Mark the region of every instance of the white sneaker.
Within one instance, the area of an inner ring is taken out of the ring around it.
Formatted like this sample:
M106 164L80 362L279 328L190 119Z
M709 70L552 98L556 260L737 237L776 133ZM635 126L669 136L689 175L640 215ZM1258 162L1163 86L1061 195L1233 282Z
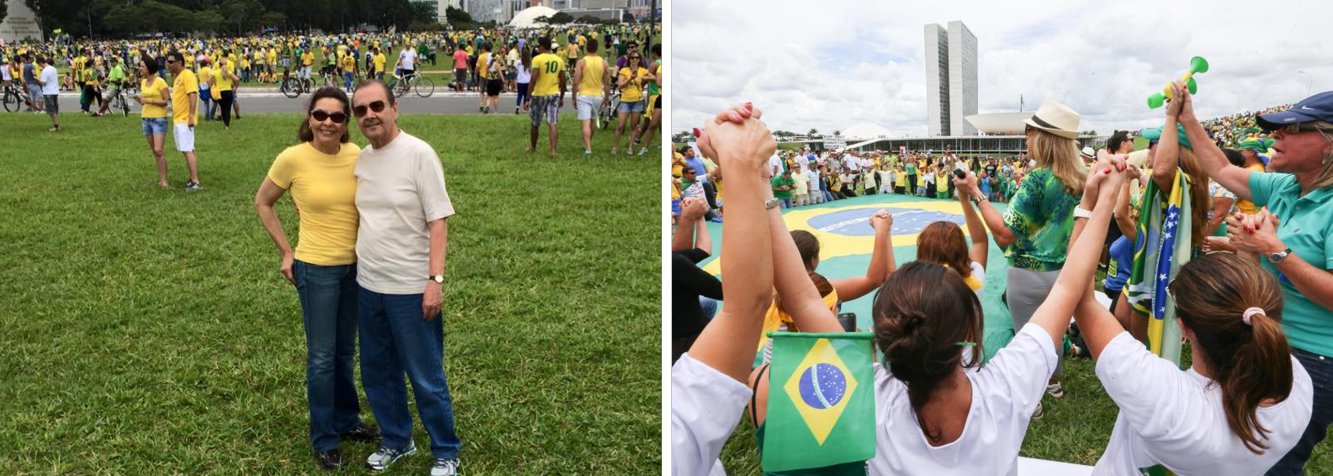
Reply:
M1033 414L1032 417L1033 420L1039 420L1043 418L1044 414L1043 407L1040 401L1039 401Z
M368 456L366 463L369 468L376 471L380 471L388 468L391 464L404 457L415 453L416 449L415 443L410 441L407 447L399 450L381 447L378 451Z
M638 155L641 156L645 155L648 151L648 148L644 147L639 151Z
M430 475L433 476L456 476L458 472L459 463L458 459L453 459L437 458L431 470Z

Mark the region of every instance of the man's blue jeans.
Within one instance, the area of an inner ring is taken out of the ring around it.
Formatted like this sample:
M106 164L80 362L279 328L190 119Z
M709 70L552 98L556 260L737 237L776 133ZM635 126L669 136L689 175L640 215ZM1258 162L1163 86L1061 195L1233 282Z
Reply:
M328 451L337 447L341 441L339 435L361 424L354 377L357 330L357 300L356 265L328 266L313 265L298 260L293 263L293 275L302 309L307 346L307 394L310 417L310 435L313 449L318 452Z
M431 439L431 450L436 458L457 458L461 443L455 431L452 402L443 368L443 339L442 316L438 314L428 321L423 318L423 294L397 295L376 293L361 286L359 293L359 324L361 343L361 364L363 387L383 434L382 447L394 449L403 449L410 443L412 424L406 390L403 382L404 374L410 381L421 421Z
M1292 348L1292 353L1311 377L1314 390L1313 395L1313 409L1311 420L1301 438L1293 448L1273 467L1265 474L1272 476L1305 475L1304 467L1311 456L1315 447L1325 438L1328 428L1333 422L1333 358L1319 355Z

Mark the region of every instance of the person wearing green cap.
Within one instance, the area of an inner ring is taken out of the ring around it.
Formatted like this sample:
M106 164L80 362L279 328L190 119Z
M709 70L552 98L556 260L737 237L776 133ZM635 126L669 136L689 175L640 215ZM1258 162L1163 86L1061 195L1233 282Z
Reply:
M1275 141L1273 139L1250 136L1239 143L1241 154L1244 160L1243 168L1256 172L1265 172L1268 159L1260 154L1266 153L1271 149ZM1236 204L1240 211L1246 214L1253 214L1259 211L1252 201L1242 199Z
M1272 475L1293 475L1302 473L1315 448L1326 436L1333 419L1333 321L1329 318L1333 305L1333 207L1333 91L1320 93L1299 102L1287 110L1261 114L1256 118L1259 126L1272 132L1274 154L1269 164L1274 173L1257 172L1227 164L1223 154L1213 143L1204 141L1206 134L1193 112L1191 95L1176 83L1178 99L1167 107L1176 110L1190 138L1201 143L1198 156L1203 167L1212 178L1241 198L1249 199L1262 208L1255 214L1232 216L1228 220L1230 244L1240 251L1259 254L1262 268L1277 277L1283 297L1282 325L1294 356L1308 372L1314 383L1313 413L1302 438L1267 474Z

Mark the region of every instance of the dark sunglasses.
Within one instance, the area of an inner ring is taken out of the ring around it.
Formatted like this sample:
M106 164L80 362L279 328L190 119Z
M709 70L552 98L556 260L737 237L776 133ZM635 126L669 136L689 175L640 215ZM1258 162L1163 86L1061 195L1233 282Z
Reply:
M314 110L309 114L312 118L319 122L331 119L334 123L339 124L345 123L347 119L347 115L341 112L328 113L322 110Z
M381 101L375 101L369 104L369 109L376 113L380 113L385 109L386 105L385 101L379 100ZM364 117L367 113L367 105L358 105L353 108L353 114L357 117Z
M167 60L166 63L169 64L173 64L177 62L174 60Z

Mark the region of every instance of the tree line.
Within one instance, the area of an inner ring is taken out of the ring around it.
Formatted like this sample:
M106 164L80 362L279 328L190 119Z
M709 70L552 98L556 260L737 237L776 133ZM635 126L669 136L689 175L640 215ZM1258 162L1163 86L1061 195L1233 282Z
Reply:
M369 25L381 29L413 30L431 27L435 13L429 5L402 0L79 0L23 0L36 14L41 29L49 34L58 29L75 37L122 37L152 33L187 34L194 33L244 35L267 29L282 31L320 30L326 32L344 32ZM0 16L5 2L0 0Z

